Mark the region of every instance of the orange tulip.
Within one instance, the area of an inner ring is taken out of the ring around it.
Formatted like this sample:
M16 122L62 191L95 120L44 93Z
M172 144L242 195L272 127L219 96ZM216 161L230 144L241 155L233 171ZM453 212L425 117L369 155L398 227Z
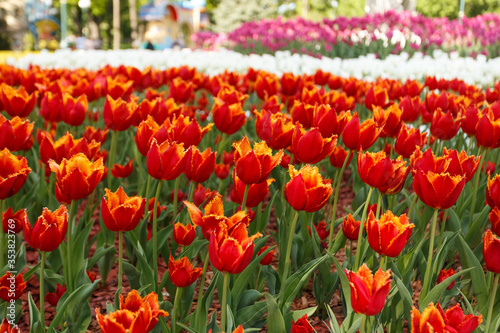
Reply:
M105 197L102 198L101 203L101 211L103 222L109 230L117 232L120 231L130 231L136 228L138 224L143 217L146 203L146 199L139 196L128 197L121 186L117 191L113 193L109 189L105 189Z
M200 276L202 272L202 268L194 268L187 257L181 258L175 261L171 254L170 256L168 266L168 271L170 279L175 286L179 288L187 287L195 282Z
M65 157L59 165L54 160L49 160L49 166L52 171L56 173L56 190L55 190L57 201L69 204L74 200L78 200L86 197L93 192L99 183L103 178L105 174L105 168L103 164L103 159L101 158L94 162L92 162L82 153L77 153L67 160Z
M262 140L265 141L268 146L275 150L286 149L291 145L294 126L288 116L282 113L273 113L269 111L263 110L260 113L256 111L254 113L256 117L255 124L257 136Z
M215 126L220 131L229 135L236 133L246 122L246 115L242 108L242 104L238 103L229 104L218 98L214 98L214 103L212 109L212 113Z
M420 133L420 129L403 125L400 130L397 136L394 146L395 152L405 158L409 158L414 152L417 148L421 148L426 143L427 139L427 133Z
M429 148L426 152L422 153L417 149L412 157L413 172L413 188L415 192L426 205L432 208L438 208L447 209L454 205L464 187L466 181L466 177L462 171L459 160L452 164L453 158L446 155L441 157L435 158L431 150Z
M256 184L252 184L248 185L248 191L246 201L246 207L252 208L258 206L267 196L269 192L269 187L275 180L271 178ZM233 171L233 189L231 193L231 199L238 204L242 204L245 191L246 184L241 181L237 175L235 171Z
M12 118L17 116L22 118L26 117L30 114L34 107L36 102L36 93L28 94L22 85L18 90L8 85L2 85L0 88L1 89L0 98L1 104L3 104L3 108Z
M388 211L382 215L379 220L376 220L374 215L371 211L368 217L366 227L368 241L372 249L378 253L390 257L397 257L406 245L411 235L414 225L410 223L405 213L399 217L395 216L391 211Z
M106 78L106 92L111 98L116 99L120 98L127 99L129 98L133 90L134 81L128 80L122 76L115 77L115 78L108 76Z
M58 209L52 212L47 208L43 208L42 214L40 216L32 227L27 219L24 222L23 228L25 237L28 244L35 249L46 252L50 252L58 248L66 235L68 222L68 213L65 206L61 205Z
M351 293L351 304L354 311L359 314L363 314L369 316L377 315L383 309L387 297L390 290L391 276L390 270L384 272L381 268L373 275L371 270L364 264L359 268L358 272L353 272L345 269L345 272L349 281Z
M116 131L125 131L131 126L135 119L137 110L137 104L133 99L131 102L127 102L121 98L115 99L108 95L105 101L103 111L103 118L106 125L109 129Z
M444 312L439 303L437 307L432 303L430 303L422 314L415 308L412 309L411 318L411 333L428 333L432 332L439 333L447 333L451 332L464 333L472 333L479 325L482 321L482 315L475 316L471 314L466 316L461 309L459 303Z
M151 144L154 138L158 144L165 142L169 137L168 131L165 126L161 126L149 115L146 120L142 121L137 128L135 137L134 138L138 149L141 154L146 157L151 147Z
M361 222L354 219L354 217L349 213L347 217L343 217L342 229L343 233L347 239L352 240L358 240L359 228L360 228Z
M314 164L319 162L332 153L337 141L337 136L335 135L325 139L321 134L319 128L313 128L306 132L300 124L296 124L293 134L291 150L298 161L305 163Z
M8 149L3 149L0 153L0 200L4 200L16 194L24 184L27 178L27 175L32 171L28 166L27 159L24 157L12 155Z
M147 155L147 169L149 174L156 179L161 180L172 180L177 178L185 169L187 157L182 143L178 144L175 142L164 141L161 145L157 145L156 139L153 139L150 150Z
M23 121L20 117L14 117L8 121L3 115L0 114L0 149L4 149L6 148L13 152L21 150L29 141L32 137L34 123L30 123L27 119Z
M9 272L8 271L5 275L0 278L0 298L4 301L9 303L18 299L21 297L27 285L27 281L24 281L23 274L17 274L16 276ZM0 332L4 333L5 332L0 330ZM14 285L14 288L10 287Z
M266 144L265 142L256 143L252 149L246 135L243 139L232 144L235 150L234 156L235 166L235 172L241 181L246 184L255 184L263 182L267 180L271 172L280 162L284 152L281 150L273 156L272 151Z
M210 234L209 247L209 256L212 266L221 272L233 274L239 274L246 268L252 259L254 247L254 239L263 236L259 233L249 237L246 225L242 223L237 224L230 232L229 229L224 222L217 231L212 230Z
M285 197L287 201L294 210L299 211L314 212L322 208L326 203L333 192L331 184L331 180L325 180L319 172L318 168L310 165L303 166L298 172L293 165L289 165L289 174L291 179L285 186Z
M113 177L118 178L127 178L133 171L133 162L134 161L130 160L129 161L126 165L114 164L111 170L111 173Z
M361 150L358 156L358 173L363 182L364 182L371 187L376 188L382 193L390 195L400 192L411 169L406 165L407 161L403 161L402 157L392 160L383 151L374 153L367 152L362 154Z
M500 239L494 236L491 230L487 230L484 237L483 244L483 258L485 262L487 270L500 275Z
M26 209L22 209L14 213L12 208L10 207L4 212L2 212L2 218L3 230L5 234L18 233L23 230L23 225L28 222L27 212Z
M149 308L151 312L151 320L148 325L144 321L142 329L143 331L148 332L152 330L156 325L158 321L158 317L160 316L164 317L168 316L168 312L160 309L159 308L158 296L154 291L142 298L137 290L132 290L123 301L123 295L119 295L119 305L120 310L124 310L129 311L136 314L141 311L141 308ZM132 331L128 332L132 333Z
M342 140L344 144L348 149L357 151L360 149L365 150L371 147L378 137L380 133L380 130L377 124L373 119L369 119L360 124L358 114L354 113L353 117L351 119L344 128L342 135Z
M178 222L174 224L173 229L173 235L174 241L178 244L182 246L189 246L193 241L196 236L196 228L191 223L186 226L181 223L182 222Z
M107 136L109 130L107 129L100 130L99 128L95 128L91 126L85 126L85 132L81 136L86 138L88 142L96 141L102 145L106 142Z
M187 178L191 181L198 183L202 183L209 179L210 176L213 172L215 167L216 157L216 152L212 152L210 148L207 148L205 151L201 152L194 146L191 146L186 155L186 167L184 172Z
M100 151L100 143L95 141L89 141L84 137L80 139L75 139L69 132L54 142L50 134L43 131L39 133L41 138L39 151L42 162L47 164L51 159L60 164L64 158L68 159L78 153L83 153L89 160L97 160L102 154Z

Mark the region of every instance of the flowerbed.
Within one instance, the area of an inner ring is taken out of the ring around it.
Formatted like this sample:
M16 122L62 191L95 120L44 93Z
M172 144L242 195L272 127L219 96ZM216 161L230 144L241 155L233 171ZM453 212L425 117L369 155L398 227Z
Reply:
M202 31L192 36L192 40L201 48L215 48L225 46L243 53L273 53L279 50L288 50L294 53L302 53L317 56L353 58L372 53L384 58L391 54L423 52L430 55L435 49L447 52L454 51L463 56L475 56L482 54L492 57L499 57L500 17L496 14L489 13L473 17L464 17L462 21L443 18L431 18L409 12L388 11L383 14L375 14L362 17L324 19L320 22L309 21L299 17L287 20L281 18L247 22L233 31L226 33L217 33Z
M333 59L325 57L319 59L306 55L292 54L288 52L276 52L275 56L269 55L244 55L230 50L206 51L185 49L181 51L168 50L164 51L133 50L115 51L59 51L51 53L32 54L19 59L9 59L8 63L20 68L28 69L30 65L37 65L43 68L60 68L97 70L107 65L117 67L121 65L137 67L142 70L150 66L156 69L163 69L185 65L196 68L200 72L213 76L228 71L243 73L251 68L263 70L279 75L289 72L296 74L313 74L319 69L347 78L352 77L373 81L381 77L403 80L412 79L425 80L426 75L451 80L456 78L466 82L484 87L491 86L500 79L500 58L488 59L484 57L473 58L460 58L456 54L448 55L437 50L432 57L418 53L409 59L407 54L392 55L383 60L376 58L373 54L355 59Z
M42 69L35 65L26 70L2 65L0 133L0 199L3 223L0 292L6 316L0 331L16 332L15 324L24 311L29 311L31 332L83 332L96 320L102 332L222 332L265 330L271 332L313 332L308 317L319 316L324 322L323 329L333 332L431 332L497 332L500 322L496 293L499 279L500 234L500 176L496 175L500 137L500 84L484 89L457 79L394 80L381 78L374 82L317 71L312 75L276 74L250 69L244 73L230 72L209 76L187 66L162 69L106 66L96 71L81 69ZM106 308L90 308L89 298L112 283L117 293L108 293ZM292 302L306 291L314 296L315 306L292 310ZM351 187L356 196L349 204L338 207L340 187ZM39 300L26 287L26 280L39 280ZM335 301L343 306L339 321L330 304ZM36 264L26 257L34 250L39 252ZM46 319L45 308L54 307L55 316ZM27 303L19 299L28 292Z

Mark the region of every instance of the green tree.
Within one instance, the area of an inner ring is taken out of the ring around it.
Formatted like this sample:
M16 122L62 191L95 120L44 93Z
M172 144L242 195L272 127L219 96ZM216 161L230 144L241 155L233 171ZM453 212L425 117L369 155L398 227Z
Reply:
M212 11L213 17L215 23L213 27L214 30L220 32L227 32L235 29L242 23L248 21L275 17L276 15L277 4L275 0L221 0L217 7Z

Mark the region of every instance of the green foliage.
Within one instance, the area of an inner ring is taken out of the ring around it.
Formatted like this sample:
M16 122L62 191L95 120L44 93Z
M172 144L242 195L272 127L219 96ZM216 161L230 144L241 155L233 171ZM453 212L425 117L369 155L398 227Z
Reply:
M418 0L417 5L417 11L425 16L434 17L447 17L451 19L458 18L460 0L444 0L440 1L426 0ZM488 12L500 12L500 3L496 0L465 0L465 16L469 17L479 15Z
M252 20L258 20L266 18L272 18L276 16L276 1L272 0L221 0L218 6L214 10L212 14L215 22L214 30L220 32L227 32L233 30L238 27L241 23Z

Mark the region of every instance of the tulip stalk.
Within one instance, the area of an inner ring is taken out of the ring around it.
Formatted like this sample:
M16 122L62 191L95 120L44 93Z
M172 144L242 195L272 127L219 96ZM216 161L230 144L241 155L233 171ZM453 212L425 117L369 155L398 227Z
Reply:
M243 198L241 208L242 211L246 211L246 203L248 195L250 185L246 184L245 185L245 189Z
M152 235L153 243L153 261L154 277L154 281L155 285L154 289L157 290L158 286L158 259L157 236L157 222L158 216L156 208L158 203L161 190L161 186L162 182L160 179L158 182L157 189L154 202L153 211L152 209L153 215Z
M113 166L115 159L116 151L117 131L112 131L112 139L110 149L109 161L108 168L108 189L112 190L111 183L112 181L111 170Z
M227 289L228 285L229 273L228 272L224 272L223 292L222 296L221 311L221 331L225 333L226 323L227 303Z
M172 217L174 221L177 215L178 207L178 191L180 183L180 178L181 178L180 176L176 178L174 185L174 193L173 208Z
M184 288L178 287L175 295L174 305L172 310L171 325L171 331L172 333L176 333L176 329L177 313L179 307L183 289Z
M359 332L361 333L365 333L366 331L367 320L367 316L363 314L361 315L362 317L361 324Z
M152 176L148 174L147 184L146 187L146 191L144 196L146 200L145 211L144 215L147 216L147 214L149 210L149 196L150 188L151 184ZM156 207L152 209L154 210Z
M123 265L123 231L119 231L118 233L119 239L119 259L118 263L119 267L118 276L118 291L121 292L122 285Z
M40 297L40 315L42 323L42 329L44 333L45 331L45 320L44 299L44 283L45 263L45 255L46 255L45 251L41 251L40 266L40 279L39 283Z
M424 299L426 295L429 287L431 275L432 263L433 251L435 234L437 221L438 209L435 209L434 212L432 221L431 225L430 236L430 240L427 266L424 278L422 291L423 295Z
M361 258L361 251L362 240L365 222L367 214L368 206L373 191L373 187L370 187L365 204L362 215L360 227L358 235L357 245L357 249L355 257L355 261L354 270L358 270L360 262Z
M352 151L350 150L347 155L342 166L342 167L335 180L336 184L335 192L334 196L334 200L332 208L332 215L330 227L329 239L328 248L328 252L331 252L333 245L334 224L335 222L336 212L338 199L342 177L350 157Z
M283 272L282 285L283 289L285 286L285 284L288 276L288 272L290 264L291 259L290 257L291 253L291 249L293 240L293 236L295 231L296 224L299 216L299 211L295 211L295 212L292 223L289 230L289 234L286 252L285 259L285 264Z
M378 200L377 204L376 217L377 221L379 219L381 210L382 202L382 196L383 196L382 192L379 192Z
M489 333L492 320L494 304L495 302L495 298L498 286L499 278L500 278L500 274L495 274L495 279L494 277L492 292L490 296L490 302L488 310L486 326L485 333Z
M484 151L482 147L479 149L480 159L479 166L474 175L473 184L473 194L471 202L469 221L469 226L472 225L476 202L477 191L479 183L479 180L483 164L486 159L487 154L488 150ZM484 152L485 157L481 156L481 155Z
M73 284L73 277L71 257L72 237L73 222L75 205L75 200L72 200L69 209L68 223L67 232L67 264L68 274L67 281L68 289L70 293L74 291Z
M445 231L445 227L448 215L448 209L445 209L441 223L440 233L437 248L439 249L441 245L443 240L443 236Z
M191 183L190 181L189 194L188 201L191 202L193 202L193 198L195 189L196 187L196 183L192 181ZM220 194L220 190L218 191ZM220 184L219 187L220 188ZM221 182L222 184L222 181Z

